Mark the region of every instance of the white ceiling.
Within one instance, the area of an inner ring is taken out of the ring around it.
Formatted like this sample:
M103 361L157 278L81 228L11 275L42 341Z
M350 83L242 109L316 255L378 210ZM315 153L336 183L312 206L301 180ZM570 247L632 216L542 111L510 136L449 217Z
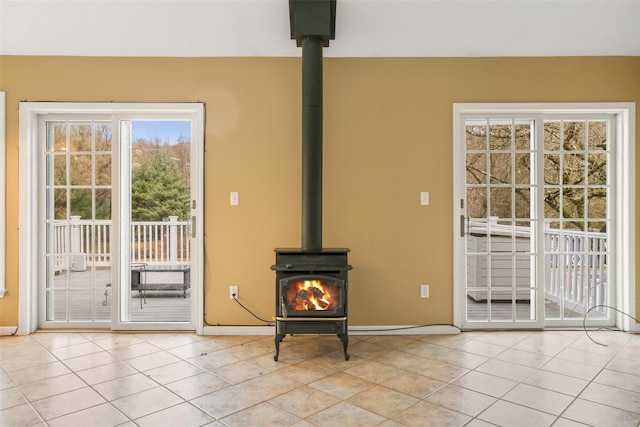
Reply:
M614 55L640 56L640 0L337 0L336 38L324 52L325 56L344 57L420 57ZM199 57L241 56L300 56L300 51L290 38L288 0L0 0L0 55L156 56Z

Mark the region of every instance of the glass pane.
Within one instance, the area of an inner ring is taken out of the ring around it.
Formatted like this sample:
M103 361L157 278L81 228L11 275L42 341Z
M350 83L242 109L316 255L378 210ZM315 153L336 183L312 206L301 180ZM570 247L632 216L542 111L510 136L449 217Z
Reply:
M491 292L491 306L490 313L492 321L513 321L513 310L514 306L513 299L513 292L509 290L504 290L497 293L494 291Z
M111 235L110 230L110 223L102 223L94 225L94 233L92 237L92 242L93 252L96 262L101 265L104 265L110 263L110 239Z
M529 218L532 216L531 209L531 202L530 204L531 196L531 188L515 188L515 218Z
M558 187L545 187L544 192L544 202L545 218L549 219L554 218L560 218L560 201L561 189Z
M561 123L558 121L544 121L544 151L557 151L560 149L561 133L560 127Z
M49 321L67 321L67 310L68 306L67 301L67 291L59 291L49 290L46 294L46 319Z
M563 148L568 151L575 151L579 150L581 151L586 149L585 142L585 122L581 121L577 121L573 122L563 122L563 133L564 139L563 144Z
M519 288L526 288L525 293L518 289L518 300L522 298L529 299L529 289L537 285L532 280L532 278L535 274L535 256L528 254L524 255L515 255L514 261L516 270L514 275L515 281L515 286Z
M486 184L487 182L488 175L486 159L487 158L486 154L482 153L476 153L472 154L466 154L466 184Z
M493 252L490 262L491 268L490 270L491 274L489 279L490 287L495 288L507 287L510 288L515 285L514 275L515 273L514 269L513 256L511 255L500 255ZM510 290L508 294L505 294L502 289L500 292L494 292L491 298L498 299L510 299L511 297Z
M516 232L516 252L533 253L534 249L531 240L531 233L524 233Z
M607 218L607 188L589 188L587 193L588 195L588 204L587 217L594 219L602 218L603 219Z
M531 223L522 219L518 219L514 222L517 228L518 236L525 233L526 232L528 236L529 235L535 231L531 229Z
M71 177L70 175L71 185L91 185L92 181L92 155L72 155L70 159Z
M54 206L55 197L55 193L53 189L50 188L45 190L45 220L51 220L55 218L54 214L55 210L55 204Z
M57 155L53 157L54 161L53 180L54 185L66 185L67 181L66 159L66 155Z
M585 231L585 223L584 221L576 220L567 220L562 223L563 229L573 231Z
M504 231L510 227L500 226L500 232L496 233L495 230L488 238L490 245L490 253L510 253L514 251L515 241L511 231Z
M69 299L73 305L70 311L70 321L92 321L93 315L92 311L93 303L94 302L92 297L94 293L91 289L86 290L73 290L69 291Z
M78 189L72 188L70 191L70 212L71 216L79 216L83 219L92 219L92 189Z
M545 231L546 233L555 232L559 230L560 228L560 223L556 221L547 221L545 224Z
M489 320L488 311L488 305L486 301L487 290L469 290L467 296L468 294L467 303L467 320L472 321L485 321L485 322ZM478 300L474 300L474 296L478 296Z
M45 225L46 234L45 239L45 252L47 255L55 253L55 244L57 240L55 236L56 231L57 227L57 224L50 222L46 222ZM47 267L53 267L53 258L46 258Z
M545 184L552 185L560 185L560 156L556 154L545 154L544 157L544 180Z
M487 131L486 124L483 122L467 122L465 128L466 135L465 137L467 150L486 150L487 144L486 145Z
M607 256L607 255L599 253L600 254L589 254L589 262L590 274L588 278L589 282L589 302L588 306L592 307L596 305L607 304L608 298L607 292L608 292Z
M111 155L96 155L95 158L96 180L96 185L111 185Z
M67 219L67 191L64 187L60 189L54 189L54 206L55 204L54 211L54 219Z
M602 243L606 244L606 239L607 237L605 233L607 232L607 227L608 221L588 221L588 231L592 233L602 233L602 237L592 237L592 239L597 239L599 242L602 238Z
M559 304L553 301L549 300L545 300L545 313L544 315L546 320L558 320L560 319L561 307Z
M48 130L49 130L46 147L47 147L47 151L64 152L68 151L67 148L67 126L66 122L48 122Z
M486 301L488 297L487 278L487 255L467 255L466 259L467 281L466 279L467 295L467 319L473 321L488 321L489 317ZM469 235L468 240L468 251L482 251L486 250L486 236Z
M490 188L490 216L495 216L501 218L512 218L512 197L511 188Z
M530 184L531 180L531 165L530 163L531 157L529 153L522 154L518 153L515 156L515 184L518 185L526 184Z
M490 183L495 184L512 184L512 157L510 153L490 153Z
M569 187L563 189L563 202L562 209L564 218L585 218L585 211L586 189L582 188Z
M517 124L515 126L515 150L530 150L535 148L532 146L531 133L531 125L530 121L525 123Z
M487 188L483 187L477 188L467 188L466 192L467 196L466 200L467 214L470 219L485 218L487 217Z
M490 121L489 130L490 133L489 138L489 150L511 150L512 146L511 142L512 140L512 125L499 122Z
M111 141L112 137L112 128L110 124L95 124L95 135L96 151L105 151L110 152L112 149Z
M517 298L516 315L516 320L521 321L525 321L536 320L536 314L535 310L532 310L533 306L530 301L535 298L535 290L522 290L518 292Z
M607 121L589 121L588 124L588 150L607 150Z
M584 183L585 179L585 156L582 154L565 154L563 157L563 162L562 177L564 185L576 185Z
M68 271L70 263L67 255L58 255L61 253L66 253L63 247L57 254L47 256L46 261L47 265L50 269L50 273L46 275L46 281L45 286L49 289L55 288L58 289L64 289L68 288Z
M588 162L588 185L605 185L607 182L607 160L608 156L605 152L600 154L589 154L587 158Z
M111 317L111 313L112 293L111 286L107 287L106 286L102 287L99 282L95 291L94 298L95 321L110 321Z
M70 135L70 152L87 151L91 151L92 128L90 124L81 124L75 123L70 125L69 129Z
M111 197L112 193L110 189L96 189L95 192L96 196L95 205L95 219L100 220L104 220L111 219Z

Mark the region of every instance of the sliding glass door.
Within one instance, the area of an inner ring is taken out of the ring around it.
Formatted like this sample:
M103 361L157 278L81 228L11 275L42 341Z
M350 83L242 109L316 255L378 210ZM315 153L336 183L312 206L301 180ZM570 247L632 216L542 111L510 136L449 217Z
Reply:
M610 326L615 323L612 309L616 294L616 242L618 196L615 164L618 133L615 115L604 112L543 112L503 111L461 114L457 136L457 193L458 231L456 235L457 288L460 325L467 329L569 327L581 326L586 314L593 325Z
M36 132L42 149L38 155L38 166L32 169L39 185L33 203L38 213L37 230L32 230L37 246L38 308L38 326L43 328L178 329L194 330L197 325L197 314L202 312L198 284L201 280L201 230L199 214L201 194L202 157L193 154L202 148L202 106L186 104L186 112L148 106L141 111L126 111L90 112L79 111L40 115Z

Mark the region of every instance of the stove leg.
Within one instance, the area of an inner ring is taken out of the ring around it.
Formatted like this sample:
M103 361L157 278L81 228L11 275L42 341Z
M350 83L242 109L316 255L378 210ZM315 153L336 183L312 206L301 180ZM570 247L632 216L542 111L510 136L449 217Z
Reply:
M350 357L347 351L348 343L348 334L344 333L346 334L338 334L338 336L343 343L343 349L344 353L345 361L348 361Z
M276 352L274 356L274 361L277 361L279 356L279 350L280 342L284 339L285 335L286 334L276 334L275 337L275 344Z

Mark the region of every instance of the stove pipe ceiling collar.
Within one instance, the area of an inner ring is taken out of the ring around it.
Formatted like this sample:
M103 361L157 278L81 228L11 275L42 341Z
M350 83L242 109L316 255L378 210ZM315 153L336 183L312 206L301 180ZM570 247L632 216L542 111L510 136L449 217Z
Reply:
M323 47L329 47L329 40L335 40L336 0L289 0L291 39L295 39L298 47L302 47L302 39L309 37L318 38L322 40Z

